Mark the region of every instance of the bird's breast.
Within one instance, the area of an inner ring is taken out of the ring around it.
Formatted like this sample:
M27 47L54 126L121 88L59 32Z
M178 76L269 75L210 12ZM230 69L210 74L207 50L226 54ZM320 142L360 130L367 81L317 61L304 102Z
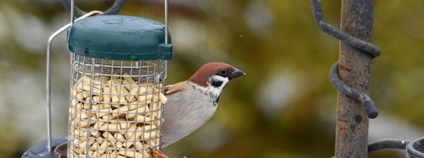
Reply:
M217 106L214 106L214 101L209 97L205 94L201 93L194 89L190 89L185 92L181 93L181 92L170 95L167 102L164 106L163 116L165 120L162 129L163 135L162 140L165 146L174 142L190 134L199 128L204 124L212 117L216 110Z

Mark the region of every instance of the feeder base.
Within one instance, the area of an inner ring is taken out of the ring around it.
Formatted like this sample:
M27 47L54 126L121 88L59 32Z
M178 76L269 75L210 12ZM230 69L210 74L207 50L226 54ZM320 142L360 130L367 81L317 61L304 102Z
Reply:
M67 142L67 134L63 134L55 137L52 137L52 148L51 152L48 151L47 146L47 140L45 140L35 145L26 151L22 156L22 158L57 158L60 156L54 152L54 149L59 145Z

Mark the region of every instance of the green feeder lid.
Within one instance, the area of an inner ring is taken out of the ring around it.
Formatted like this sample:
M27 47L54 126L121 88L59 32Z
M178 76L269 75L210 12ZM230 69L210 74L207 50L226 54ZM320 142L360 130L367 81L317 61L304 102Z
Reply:
M165 26L159 22L139 17L116 15L100 15L98 16L90 17L74 22L68 33L68 48L71 52L79 55L97 58L116 60L129 60L133 61L138 60L153 60L157 59L170 60L172 57L172 44L165 45Z

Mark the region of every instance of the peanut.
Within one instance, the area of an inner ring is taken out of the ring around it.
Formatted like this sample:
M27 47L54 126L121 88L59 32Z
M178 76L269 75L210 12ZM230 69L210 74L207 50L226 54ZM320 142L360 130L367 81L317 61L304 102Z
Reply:
M71 123L70 127L71 135L69 138L71 143L68 147L68 156L72 158L85 156L102 158L105 157L131 158L152 157L148 151L152 148L157 148L160 142L160 128L164 118L161 118L161 111L162 107L167 101L166 96L160 92L163 86L161 84L141 83L134 81L127 72L122 75L115 74L111 76L82 76L75 84L71 90L71 105L69 110Z

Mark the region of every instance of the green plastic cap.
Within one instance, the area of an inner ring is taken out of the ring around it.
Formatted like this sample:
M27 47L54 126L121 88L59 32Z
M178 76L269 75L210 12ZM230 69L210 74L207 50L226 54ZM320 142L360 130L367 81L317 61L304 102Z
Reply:
M90 17L74 22L71 28L68 32L68 49L73 53L94 58L98 58L114 60L129 60L133 61L140 60L157 60L155 59L170 60L172 57L172 47L169 34L168 33L169 44L165 46L165 26L159 22L139 17L116 15L100 15L98 16Z

